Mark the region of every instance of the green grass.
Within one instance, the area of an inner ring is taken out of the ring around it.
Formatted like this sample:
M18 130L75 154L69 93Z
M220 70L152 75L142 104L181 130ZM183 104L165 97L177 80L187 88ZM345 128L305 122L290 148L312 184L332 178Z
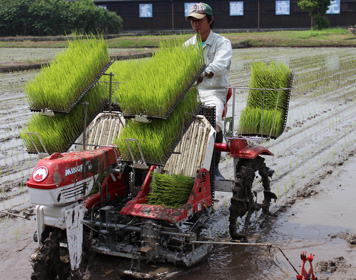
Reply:
M337 46L356 46L356 37L343 28L329 28L331 29L319 30L305 30L301 31L295 30L282 31L260 32L223 33L218 32L225 36L234 44L244 41L248 41L251 46L256 47L279 47L283 46L290 47L312 47L316 46L320 47ZM193 36L193 32L189 34L179 35L140 36L121 36L117 38L105 40L110 48L127 48L150 47L159 47L160 41L169 39L182 37L185 40ZM0 44L0 48L10 48L23 47L34 48L38 47L45 48L59 48L66 47L69 42L57 41L42 41L38 42L30 41L20 42L2 41Z
M288 32L290 31L285 31L285 36L289 38L306 39L315 38L313 39L320 38L324 39L331 35L348 35L349 31L343 28L338 27L340 28L333 28L321 30L312 29L310 30L298 31Z
M55 111L66 111L76 102L79 97L92 83L110 61L110 56L109 56L106 44L103 38L98 39L93 36L89 37L85 40L78 40L68 41L68 48L64 52L57 55L55 61L44 67L38 75L26 85L25 92L31 109L41 110L46 108Z

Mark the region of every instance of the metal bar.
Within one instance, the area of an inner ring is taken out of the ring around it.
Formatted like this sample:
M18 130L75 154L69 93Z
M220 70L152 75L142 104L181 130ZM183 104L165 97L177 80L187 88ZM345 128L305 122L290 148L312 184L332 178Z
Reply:
M190 243L202 244L206 244L223 245L231 245L248 246L262 246L271 247L275 247L274 245L267 243L248 243L236 242L218 241L193 241Z
M275 109L273 120L273 123L270 130L269 136L271 136L273 131L274 126L276 121L276 115L278 107L279 98L281 93L280 89L278 92L276 104Z
M101 225L109 228L120 229L129 230L127 231L141 232L141 227L139 226L132 226L134 225L129 226L124 224L104 223L98 222L93 222L83 221L84 224L99 226ZM160 233L162 234L176 236L185 237L189 238L193 235L189 234L187 234L175 232L173 232L161 230Z
M233 133L231 134L234 135L234 130L235 126L234 125L235 109L235 104L236 104L235 102L236 98L235 94L236 94L235 88L232 89L233 93L233 99L232 114L232 118L231 122L233 123L231 125L232 131L229 133Z
M261 123L262 121L261 126L261 136L262 138L264 133L263 132L264 118L264 114L265 100L266 91L263 88L263 99L262 108Z
M34 132L29 132L27 133L30 139L30 140L34 147L37 152L37 153L41 159L41 156L43 156L43 153L40 153L38 148L34 141L35 140L33 140L31 135L36 135L42 147L45 152L45 156L48 156L49 154L44 145L38 133Z
M90 104L87 102L82 103L84 106L84 120L83 135L83 150L86 150L86 130L87 114L87 106Z
M109 112L110 114L112 110L111 106L112 107L111 105L112 101L112 78L114 75L111 71L110 73L110 77L109 92L109 103L110 101L109 106Z
M24 219L31 220L29 218L21 215L19 215L12 213L1 210L0 209L0 213L2 213L6 215L9 215L22 218Z
M137 226L130 226L122 224L107 223L97 222L90 222L85 220L84 219L83 224L88 225L103 226L105 226L109 228L120 229L124 229L129 231L140 232L141 232L141 227Z
M129 150L131 157L132 157L133 165L134 168L144 169L148 169L148 165L147 165L142 152L141 148L137 139L127 138L126 139L126 140ZM129 141L133 141L136 142L137 147L138 147L141 158L140 160L136 161L133 154Z
M237 89L251 89L260 90L262 89L272 91L286 90L297 89L297 87L281 88L276 89L260 88L243 87L232 87L230 88Z

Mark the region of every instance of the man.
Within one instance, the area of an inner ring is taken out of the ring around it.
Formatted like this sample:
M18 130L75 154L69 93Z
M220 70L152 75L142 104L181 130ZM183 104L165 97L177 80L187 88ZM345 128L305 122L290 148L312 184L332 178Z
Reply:
M207 66L202 76L202 82L198 85L199 95L202 103L207 106L216 106L216 129L217 133L216 138L216 143L222 143L223 137L222 133L223 123L222 116L229 83L228 72L230 68L232 52L232 47L230 41L226 38L212 31L214 20L212 8L207 3L199 3L192 6L189 11L186 21L190 20L192 27L196 34L196 35L185 42L186 45L197 44L199 43L198 37L200 37L202 44L204 55L204 59ZM215 152L215 175L216 179L224 180L223 176L219 172L218 166L220 159L221 152Z

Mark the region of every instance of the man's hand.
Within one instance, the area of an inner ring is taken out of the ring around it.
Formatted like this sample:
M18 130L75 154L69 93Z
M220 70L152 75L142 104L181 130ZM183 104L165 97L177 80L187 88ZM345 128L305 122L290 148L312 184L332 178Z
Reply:
M205 76L209 78L210 78L215 75L214 74L213 72L208 72L210 73L205 73Z
M215 75L213 74L215 73L210 72L208 73L204 72L202 75L201 74L197 80L196 85L198 85L203 81L204 77L210 78Z

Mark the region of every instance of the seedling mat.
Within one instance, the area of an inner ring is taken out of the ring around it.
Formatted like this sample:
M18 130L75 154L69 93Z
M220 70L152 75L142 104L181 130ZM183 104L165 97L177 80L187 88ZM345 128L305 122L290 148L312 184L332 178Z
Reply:
M104 111L107 107L109 103L110 102L106 99L104 99L101 107L95 112L91 118L87 120L87 127L88 127L98 114ZM75 144L76 139L83 133L83 130L80 130L77 134L67 146L61 151L55 151L57 152L64 153L62 152L67 152L72 145ZM35 151L27 150L27 153L30 154L37 154L37 152Z
M285 129L288 115L290 98L292 87L293 78L293 74L291 74L290 77L289 83L289 87L285 89L276 89L279 90L286 90L286 98L284 103L283 106L284 109L282 115L283 120L282 131L279 135L275 136L273 136L269 134L257 133L259 132L253 133L244 133L243 131L238 133L240 135L238 136L251 137L258 137L270 139L276 139L282 134Z
M175 103L169 109L164 117L156 116L145 115L144 111L142 114L143 115L132 115L123 113L124 118L136 118L137 121L140 121L137 119L143 118L148 120L153 119L157 119L166 120L178 105L189 91L204 71L206 67L206 65L203 65L198 74L193 78L191 82L187 87L181 94ZM118 104L119 106L121 105L119 104Z
M114 62L114 60L111 60L103 69L99 74L85 90L80 95L77 99L66 111L52 110L49 108L40 108L42 109L34 108L30 108L31 111L35 112L39 112L50 111L54 113L68 114L78 103L85 95L85 94L89 92L89 91L99 80L105 73Z

